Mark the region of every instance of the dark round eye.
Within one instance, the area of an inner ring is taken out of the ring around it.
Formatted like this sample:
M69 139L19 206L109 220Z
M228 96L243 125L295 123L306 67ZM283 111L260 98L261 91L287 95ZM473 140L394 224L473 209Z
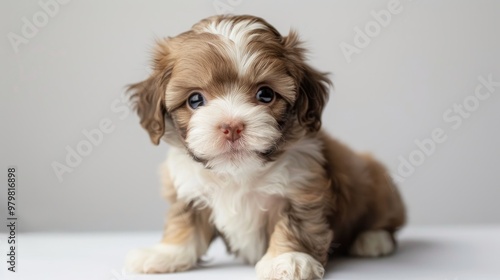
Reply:
M271 88L267 87L262 87L258 89L256 96L256 98L259 102L264 103L268 103L272 102L275 96L275 93Z
M187 102L189 106L193 109L197 109L197 108L205 105L205 100L202 94L198 92L193 92L189 97Z

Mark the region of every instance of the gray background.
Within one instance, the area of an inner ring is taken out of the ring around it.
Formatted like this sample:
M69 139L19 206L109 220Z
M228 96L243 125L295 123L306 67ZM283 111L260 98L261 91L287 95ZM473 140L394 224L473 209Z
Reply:
M500 223L499 150L500 86L456 129L442 118L446 111L473 94L480 76L492 74L493 80L500 81L500 1L401 1L402 11L392 17L390 22L348 63L340 48L342 42L354 45L355 27L363 29L373 18L370 12L385 9L390 1L256 1L245 0L197 1L89 1L72 0L59 9L38 32L15 52L8 38L10 32L21 34L24 16L33 23L32 16L43 10L37 1L2 1L0 5L1 62L0 71L1 168L14 164L19 167L18 212L22 229L26 231L68 231L161 229L167 206L159 196L158 166L165 157L168 145L153 146L135 115L124 110L122 96L125 85L145 78L148 74L149 54L155 38L175 35L188 29L198 20L217 13L214 4L232 2L232 13L262 16L286 35L290 27L298 30L310 51L310 63L322 70L331 72L335 87L324 115L324 128L357 150L371 151L396 174L401 155L406 158L417 148L413 141L430 137L434 128L442 128L448 138L399 186L409 207L410 225L487 224ZM71 173L64 173L61 183L53 170L52 162L65 163L66 146L74 148L86 138L81 131L97 129L103 119L109 119L114 126ZM1 213L5 214L5 191L1 191ZM6 171L0 171L1 182L5 182Z

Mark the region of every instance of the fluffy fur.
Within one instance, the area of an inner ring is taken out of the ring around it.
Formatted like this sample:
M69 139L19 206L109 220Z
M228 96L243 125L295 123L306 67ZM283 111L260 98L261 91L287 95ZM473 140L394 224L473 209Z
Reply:
M155 145L162 139L170 144L169 155L161 170L165 196L171 203L163 238L155 247L133 251L127 258L127 268L133 272L156 273L182 271L193 267L215 237L223 237L229 251L256 265L258 279L316 279L322 277L328 257L332 252L349 253L358 256L379 256L389 254L396 248L394 233L405 223L405 209L396 188L383 166L368 155L357 154L321 131L321 114L327 99L330 82L326 75L312 68L304 60L304 50L295 33L283 36L264 20L251 16L217 16L202 20L189 31L174 37L158 41L154 54L152 75L145 81L129 86L142 125ZM258 101L255 94L263 87L271 88L275 94L271 102ZM206 103L194 110L189 106L188 100L192 93L201 93ZM227 137L228 129L237 124L238 129L236 138Z

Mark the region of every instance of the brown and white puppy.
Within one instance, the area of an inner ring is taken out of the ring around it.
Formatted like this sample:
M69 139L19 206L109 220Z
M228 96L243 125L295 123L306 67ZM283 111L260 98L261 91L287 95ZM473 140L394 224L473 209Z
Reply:
M333 248L358 256L379 256L390 254L395 248L394 232L405 223L405 210L398 192L383 166L368 155L358 155L320 130L322 110L327 100L330 82L326 75L310 67L305 61L303 48L295 33L284 36L264 20L251 16L216 16L202 20L185 33L158 42L154 54L153 72L149 78L130 87L142 125L149 133L153 143L158 144L162 138L170 145L169 155L162 169L165 194L171 204L163 237L160 243L150 248L132 251L127 257L126 266L131 272L156 273L183 271L195 266L216 236L221 236L230 251L256 266L258 279L314 279L323 277L324 267Z

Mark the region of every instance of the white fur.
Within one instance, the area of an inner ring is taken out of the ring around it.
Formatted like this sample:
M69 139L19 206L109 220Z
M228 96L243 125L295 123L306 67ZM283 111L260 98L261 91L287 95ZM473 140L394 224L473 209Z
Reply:
M195 265L197 261L197 254L195 244L176 245L162 244L158 244L153 247L133 250L127 255L125 264L127 272L136 273L163 273L181 271L187 270Z
M251 24L250 20L242 21L235 24L232 20L223 20L219 23L212 22L204 31L219 35L227 39L231 43L226 46L228 54L233 57L233 61L235 62L241 76L245 75L249 67L258 55L258 53L247 51L248 43L253 39L254 35L248 34L252 31L258 29L267 29L267 27L260 23L255 22Z
M183 149L171 148L166 164L173 180L178 199L186 201L193 201L199 206L209 206L212 210L212 219L219 231L223 233L232 249L250 263L255 263L265 254L265 225L276 221L284 206L283 198L287 192L304 185L315 176L310 167L318 167L324 160L321 151L322 147L320 141L316 139L302 139L293 146L289 147L286 153L276 161L263 165L254 166L255 170L250 170L244 166L237 172L215 172L194 161Z
M260 160L255 154L255 152L263 152L272 147L279 133L276 127L276 120L272 117L264 106L256 106L244 99L245 95L241 93L235 92L222 97L212 100L206 105L195 110L189 124L186 141L188 146L197 157L210 159L206 166L215 170L244 170L248 172L255 168L250 166L260 165ZM229 142L221 132L219 128L223 123L236 122L244 123L245 126L240 139L233 143Z
M302 280L317 279L322 279L324 273L324 269L321 263L320 263L311 256L307 254L298 252L289 252L277 256L273 258L267 255L265 256L257 263L256 268L257 275L259 280L281 280L298 279Z
M373 230L364 232L359 235L351 247L350 252L351 255L363 257L376 257L385 255L389 254L393 252L395 248L394 243L390 235L387 231L383 230Z

